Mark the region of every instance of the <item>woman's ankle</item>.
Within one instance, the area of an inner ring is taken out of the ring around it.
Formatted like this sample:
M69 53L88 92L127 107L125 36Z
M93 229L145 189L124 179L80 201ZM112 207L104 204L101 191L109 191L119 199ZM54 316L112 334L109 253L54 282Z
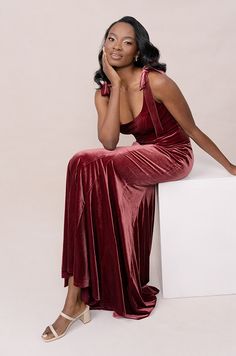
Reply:
M66 300L66 304L65 302L63 310L67 310L67 312L73 312L79 309L84 307L86 305L82 300L78 300L78 298L76 301L72 300Z

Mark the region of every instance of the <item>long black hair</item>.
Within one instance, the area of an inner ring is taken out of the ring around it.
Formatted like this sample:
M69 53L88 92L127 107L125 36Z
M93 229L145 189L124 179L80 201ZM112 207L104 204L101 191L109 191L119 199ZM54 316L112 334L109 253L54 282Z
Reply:
M114 22L110 25L106 31L104 36L102 45L98 56L98 60L100 65L100 69L95 72L94 76L94 80L100 87L102 86L101 81L106 81L104 82L111 83L103 71L102 64L102 58L103 52L102 48L105 41L107 37L111 27L115 24L120 22L124 22L129 24L133 27L139 52L138 60L134 62L134 66L138 67L149 66L166 72L166 64L159 62L160 55L160 51L150 42L149 35L148 33L141 23L131 16L125 16L120 19Z

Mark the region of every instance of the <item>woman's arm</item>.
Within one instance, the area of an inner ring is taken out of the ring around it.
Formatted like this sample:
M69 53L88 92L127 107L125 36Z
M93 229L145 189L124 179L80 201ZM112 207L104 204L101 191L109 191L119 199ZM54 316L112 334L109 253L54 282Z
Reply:
M98 135L99 141L103 144L104 148L110 150L114 150L119 140L120 130L120 85L121 81L119 76L112 66L109 63L106 56L105 48L103 46L103 51L102 62L103 70L107 77L110 81L112 85L111 90L109 101L101 96L101 91L97 90L95 94L95 104L98 114Z
M224 155L210 138L197 127L194 121L192 114L188 105L184 97L176 83L170 78L165 74L158 73L154 72L149 72L150 85L154 98L161 101L166 107L183 129L189 137L190 137L205 151L210 155L224 167L228 171L232 174L236 176L236 166L231 163Z
M112 86L110 96L110 98L104 97L101 94L101 90L96 90L95 95L95 105L97 110L98 116L98 125L97 123L98 138L105 148L109 150L114 150L119 140L120 130L120 105L119 107L120 99L120 90L119 85L115 86Z

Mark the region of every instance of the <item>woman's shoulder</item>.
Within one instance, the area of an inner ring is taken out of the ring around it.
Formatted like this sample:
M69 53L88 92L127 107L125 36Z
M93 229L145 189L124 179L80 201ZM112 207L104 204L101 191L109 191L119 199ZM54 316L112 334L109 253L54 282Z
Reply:
M112 85L106 81L100 81L100 87L95 89L97 90L95 91L99 91L100 95L106 97L104 96L109 96L110 94L110 89Z
M104 89L101 87L102 88L98 87L100 88L95 88L95 92L94 97L95 97L95 101L104 101L104 102L109 100L109 96L108 95L104 95Z
M155 70L150 70L148 76L150 87L153 95L157 100L162 101L163 95L168 95L168 91L172 89L176 84L174 80L164 72L160 72Z
M150 86L154 87L152 88L157 88L161 86L166 85L171 82L173 81L164 71L160 71L153 68L150 68L150 70L148 70L148 75Z

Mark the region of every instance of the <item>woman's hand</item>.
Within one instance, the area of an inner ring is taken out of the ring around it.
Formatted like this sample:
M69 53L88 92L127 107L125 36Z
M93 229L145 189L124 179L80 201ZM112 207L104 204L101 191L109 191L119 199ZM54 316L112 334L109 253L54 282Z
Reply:
M103 45L103 51L102 62L103 70L107 77L110 81L112 85L113 86L119 84L120 84L121 80L119 76L115 70L110 64L107 59L106 52L105 53L105 48Z
M230 168L228 169L229 173L233 174L231 175L236 175L236 165L230 164Z

